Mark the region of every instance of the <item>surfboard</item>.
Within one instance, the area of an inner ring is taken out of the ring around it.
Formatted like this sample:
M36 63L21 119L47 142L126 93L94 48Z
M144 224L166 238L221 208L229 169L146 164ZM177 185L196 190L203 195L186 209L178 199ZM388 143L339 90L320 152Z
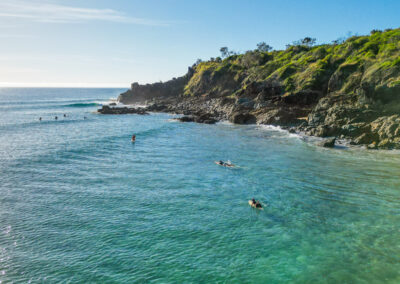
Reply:
M227 164L225 163L221 165L218 161L214 161L215 163L216 164L222 166L232 168L236 166L233 164Z
M250 206L256 209L263 210L263 208L261 207L258 208L254 205L256 204L253 204L252 200L249 200L248 202Z

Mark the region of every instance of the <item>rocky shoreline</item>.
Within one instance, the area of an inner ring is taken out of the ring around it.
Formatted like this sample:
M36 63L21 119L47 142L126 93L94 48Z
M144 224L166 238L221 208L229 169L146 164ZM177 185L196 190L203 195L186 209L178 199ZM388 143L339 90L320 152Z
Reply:
M300 133L310 136L326 138L320 145L326 147L333 147L336 139L346 139L353 145L364 145L369 149L399 149L400 115L392 115L382 116L380 112L369 109L352 109L339 107L329 100L322 100L312 109L306 105L293 105L275 99L272 106L254 108L246 102L240 102L223 98L217 98L209 100L194 98L172 97L155 99L145 107L141 108L129 107L115 107L103 106L98 112L102 114L137 114L144 115L150 112L158 112L182 114L177 120L184 122L191 122L213 124L219 121L226 120L236 124L259 124L279 126L292 133Z
M149 113L143 108L123 107L111 107L107 105L105 105L101 107L103 108L97 110L98 113L103 114L114 114L112 115L119 114L131 114L148 115Z
M142 85L133 82L131 89L119 96L118 101L126 105L138 103L148 106L139 110L105 108L100 113L133 113L162 112L184 114L179 120L183 122L214 123L223 119L238 124L261 124L279 126L294 133L298 132L306 135L327 138L345 139L356 145L364 145L370 149L400 149L400 29L381 31L373 30L369 36L354 36L341 43L325 44L319 46L291 45L285 50L269 51L255 50L229 56L224 59L215 58L192 65L184 76L164 82Z

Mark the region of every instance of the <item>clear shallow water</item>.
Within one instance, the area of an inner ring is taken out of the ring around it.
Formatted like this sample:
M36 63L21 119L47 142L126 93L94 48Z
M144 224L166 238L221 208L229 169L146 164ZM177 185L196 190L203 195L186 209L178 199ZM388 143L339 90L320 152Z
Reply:
M95 104L116 96L123 90L109 89L0 89L0 280L4 282L137 282L188 283L192 282L303 283L400 283L400 154L395 152L372 152L360 150L323 149L305 143L298 137L266 127L254 126L236 126L227 124L207 125L172 122L168 114L103 116L92 113L96 108ZM261 212L251 209L246 202L254 197L269 205ZM213 160L230 160L239 165L239 169L226 169L213 164ZM137 142L133 145L129 139L132 133L137 133Z

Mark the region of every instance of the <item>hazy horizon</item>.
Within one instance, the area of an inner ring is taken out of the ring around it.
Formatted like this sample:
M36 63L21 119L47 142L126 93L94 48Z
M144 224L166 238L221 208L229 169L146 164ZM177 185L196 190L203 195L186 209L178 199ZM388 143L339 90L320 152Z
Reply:
M99 84L93 83L95 84L85 83L52 83L48 84L44 83L20 83L18 84L14 83L0 82L0 88L107 88L122 89L126 88L128 89L130 88L130 84L126 85L120 84Z

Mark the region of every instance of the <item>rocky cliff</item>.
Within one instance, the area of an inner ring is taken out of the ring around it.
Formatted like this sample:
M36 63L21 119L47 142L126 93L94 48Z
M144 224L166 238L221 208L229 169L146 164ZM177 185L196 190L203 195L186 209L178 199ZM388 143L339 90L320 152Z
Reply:
M118 97L121 103L149 102L149 110L176 112L197 116L206 115L213 119L228 119L235 123L254 123L278 125L292 128L310 135L325 137L331 136L350 139L354 144L364 144L371 148L400 148L400 29L383 31L373 31L369 36L354 36L340 43L327 44L312 46L298 44L290 46L285 50L267 52L256 50L237 55L233 55L222 60L219 58L193 65L185 76L167 82L146 85L132 84L132 89Z
M178 78L174 78L166 82L159 82L151 84L141 85L136 82L131 84L131 89L120 95L118 99L120 103L128 104L141 103L145 103L148 101L176 96L181 93L185 86L187 84L194 72L193 68L189 67L187 74L183 76Z

